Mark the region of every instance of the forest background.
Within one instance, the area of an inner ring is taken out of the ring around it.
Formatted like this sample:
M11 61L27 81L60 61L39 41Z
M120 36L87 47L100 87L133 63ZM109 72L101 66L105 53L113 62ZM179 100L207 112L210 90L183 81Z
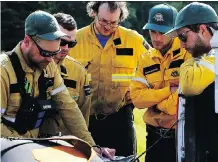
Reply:
M24 35L24 26L26 17L32 12L36 10L43 10L48 12L52 14L54 13L61 12L72 15L75 19L79 28L86 26L92 22L93 20L87 15L86 8L87 1L25 1L19 1L15 2L11 1L7 1L1 2L1 51L8 51L13 49L19 41L23 39ZM127 1L128 6L130 14L128 18L121 25L134 30L143 35L146 40L151 44L148 32L142 30L142 27L147 23L149 11L154 5L158 4L165 2L152 1ZM143 152L146 148L145 142L146 132L145 125L142 119L143 114L144 110L135 109L134 112L135 118L134 116L137 136L138 150L138 155ZM171 5L175 7L178 11L186 5L192 2L190 1L168 1L164 3L166 3ZM212 6L218 14L218 1L203 1ZM141 162L144 162L144 155L140 159Z

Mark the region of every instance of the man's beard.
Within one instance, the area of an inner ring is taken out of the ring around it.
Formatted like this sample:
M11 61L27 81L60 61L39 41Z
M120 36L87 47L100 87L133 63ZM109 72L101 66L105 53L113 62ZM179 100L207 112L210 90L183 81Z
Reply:
M190 54L191 52L192 56L196 58L202 56L204 54L209 52L211 48L205 45L202 40L198 37L199 38L195 41L197 41L194 47L195 48L190 49Z
M30 54L28 54L28 58L29 66L33 69L37 68L41 70L43 70L48 64L48 62L46 61L36 62L33 60L32 59L32 55Z

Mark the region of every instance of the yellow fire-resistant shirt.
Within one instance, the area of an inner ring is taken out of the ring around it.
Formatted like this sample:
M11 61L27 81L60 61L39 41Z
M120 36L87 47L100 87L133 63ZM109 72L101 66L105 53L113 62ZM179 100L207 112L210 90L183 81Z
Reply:
M125 103L124 96L127 91L129 87L130 81L132 79L138 59L140 55L146 52L146 47L142 44L146 44L142 36L135 31L122 27L118 27L116 31L112 35L109 39L106 44L103 48L96 37L93 26L92 24L77 31L77 45L70 50L70 55L84 65L88 71L88 74L90 78L91 91L92 99L91 114L109 114L118 111Z
M205 55L200 58L193 58L187 61L181 66L180 71L180 85L182 93L183 94L187 96L198 95L202 93L206 87L208 87L215 79L215 74L213 70L211 69L214 69L215 61L215 51L213 50L211 50L209 54Z
M85 119L87 125L87 127L89 123L89 119L91 103L90 91L89 82L87 76L87 72L85 68L81 64L71 57L70 56L66 56L63 61L62 61L58 64L59 70L61 73L62 78L64 79L64 83L68 90L71 96L77 103ZM55 134L56 134L61 131L64 135L68 135L70 134L66 127L64 125L60 115L59 114L54 118L58 121L57 122L53 119L46 119L40 129L40 133Z
M175 116L177 108L178 90L172 94L170 90L170 85L179 86L179 76L180 72L179 69L181 64L192 56L184 49L180 47L180 42L178 38L175 38L170 49L166 53L163 57L160 52L160 51L153 48L143 55L139 61L139 64L135 75L133 79L132 78L130 93L131 91L131 97L134 104L137 108L147 108L144 115L144 122L148 124L156 127L160 126L161 127L168 128L172 125L175 120Z
M57 63L53 62L48 65L44 71L44 76L48 78L54 78L54 84L47 89L47 95L48 99L51 99L59 110L64 123L70 132L74 135L86 141L93 146L95 144L88 130L84 119L81 112L78 107L76 103L69 94L68 90L64 84L56 64ZM1 75L0 73L1 79L1 101L0 105L1 111L1 118L4 118L9 121L15 122L17 111L18 113L22 99L20 93L10 93L10 85L17 83L17 79L9 57L5 54L0 54ZM26 81L29 85L28 91L35 97L39 95L38 83L38 79L42 72L38 69L32 70L26 63L21 52L19 43L14 50L18 56L26 77ZM4 137L12 136L15 137L37 137L38 133L38 129L31 130L24 134L20 135L12 128L5 125L1 122L1 136Z

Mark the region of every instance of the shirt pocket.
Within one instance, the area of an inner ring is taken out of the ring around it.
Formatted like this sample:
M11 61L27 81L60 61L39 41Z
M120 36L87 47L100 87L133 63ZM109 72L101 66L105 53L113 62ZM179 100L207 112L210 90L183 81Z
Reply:
M119 89L117 88L122 87L125 88L121 90L126 91L125 87L126 88L128 87L133 76L133 73L136 63L134 63L134 57L132 56L116 56L112 58L112 65L113 69L111 78L112 82L112 88L115 89Z
M112 60L112 66L115 68L134 68L136 65L136 60L134 56L117 56L117 55L113 57Z
M163 82L163 80L162 73L160 71L156 71L158 72L155 72L148 74L145 76L147 80L147 81L151 86L152 89L158 89L162 87L163 85L162 86Z

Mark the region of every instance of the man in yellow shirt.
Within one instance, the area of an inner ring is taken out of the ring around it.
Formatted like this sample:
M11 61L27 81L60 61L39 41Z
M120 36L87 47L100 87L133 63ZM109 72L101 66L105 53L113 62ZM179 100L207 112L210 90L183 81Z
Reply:
M181 66L180 83L181 90L184 95L197 95L203 92L203 90L215 80L215 76L214 69L215 59L214 50L211 49L210 41L215 33L217 33L218 27L218 18L216 13L214 9L210 6L206 4L202 3L195 2L188 5L181 10L177 16L176 21L175 28L171 31L168 32L169 36L178 36L181 42L182 47L183 47L192 54L193 58L188 61Z
M5 54L0 55L0 60L1 71L0 75L1 79L1 100L0 104L1 110L1 137L20 137L37 138L39 129L45 117L52 115L54 108L58 109L65 125L70 133L86 141L93 146L95 143L89 132L82 114L77 105L70 95L62 79L56 64L53 60L53 56L60 52L60 38L67 35L61 32L57 21L53 15L43 11L35 11L28 16L25 22L25 35L24 40L19 43L12 51ZM94 149L99 153L103 153L112 158L114 151L113 149L103 148L100 151L99 147Z
M181 42L181 46L183 47L192 54L193 58L185 62L180 69L180 93L186 96L185 98L181 97L179 100L179 118L185 115L185 127L182 120L178 127L178 134L184 138L179 138L178 143L178 156L179 161L183 155L181 149L182 147L185 154L185 158L191 161L196 158L202 161L218 161L217 147L218 145L218 131L217 127L218 117L216 113L218 113L218 105L216 93L217 93L217 81L215 81L215 96L214 93L215 67L215 54L217 57L218 39L218 17L216 11L210 6L206 4L197 2L193 2L181 9L177 16L175 26L172 30L167 33L171 36L178 36ZM196 153L188 153L189 148L196 150ZM191 135L183 136L188 133ZM194 142L195 146L192 146Z
M129 93L129 84L134 73L136 65L140 55L146 52L146 48L149 48L149 46L141 35L140 35L135 31L120 26L120 23L124 21L128 16L128 12L126 2L103 2L89 2L87 5L87 10L90 17L94 18L94 20L90 25L78 30L76 37L78 43L70 52L70 56L71 56L83 64L86 68L90 79L92 103L91 106L91 114L90 118L89 129L96 143L102 146L108 146L116 149L116 155L125 156L135 154L135 133L133 123L133 105Z
M77 103L86 121L87 126L88 125L90 112L91 101L90 92L90 88L88 80L87 75L86 69L78 62L74 59L72 57L68 56L69 52L69 50L75 46L77 42L76 41L76 36L77 26L76 22L72 16L67 14L61 13L56 13L58 14L54 14L54 16L59 24L60 28L63 33L67 34L68 37L62 38L60 44L61 52L54 56L54 60L58 66L60 72L66 86L71 96ZM55 119L48 119L44 121L43 125L40 129L40 136L47 135L54 135L60 132L65 135L69 135L70 133L64 126L63 122L59 113L58 113Z
M178 38L172 39L163 35L174 27L177 11L174 7L167 4L160 4L151 8L149 12L149 19L147 24L142 28L150 31L149 32L153 47L148 52L141 56L134 78L132 79L130 92L132 100L135 106L140 109L147 108L144 114L144 120L148 134L146 140L146 148L153 147L146 153L145 162L157 162L161 161L168 162L176 162L175 130L175 126L164 135L168 128L171 128L176 119L176 115L178 95L179 76L180 72L179 69L181 64L187 60L191 56L185 49L180 47L180 42ZM153 146L152 145L161 137L163 138Z

